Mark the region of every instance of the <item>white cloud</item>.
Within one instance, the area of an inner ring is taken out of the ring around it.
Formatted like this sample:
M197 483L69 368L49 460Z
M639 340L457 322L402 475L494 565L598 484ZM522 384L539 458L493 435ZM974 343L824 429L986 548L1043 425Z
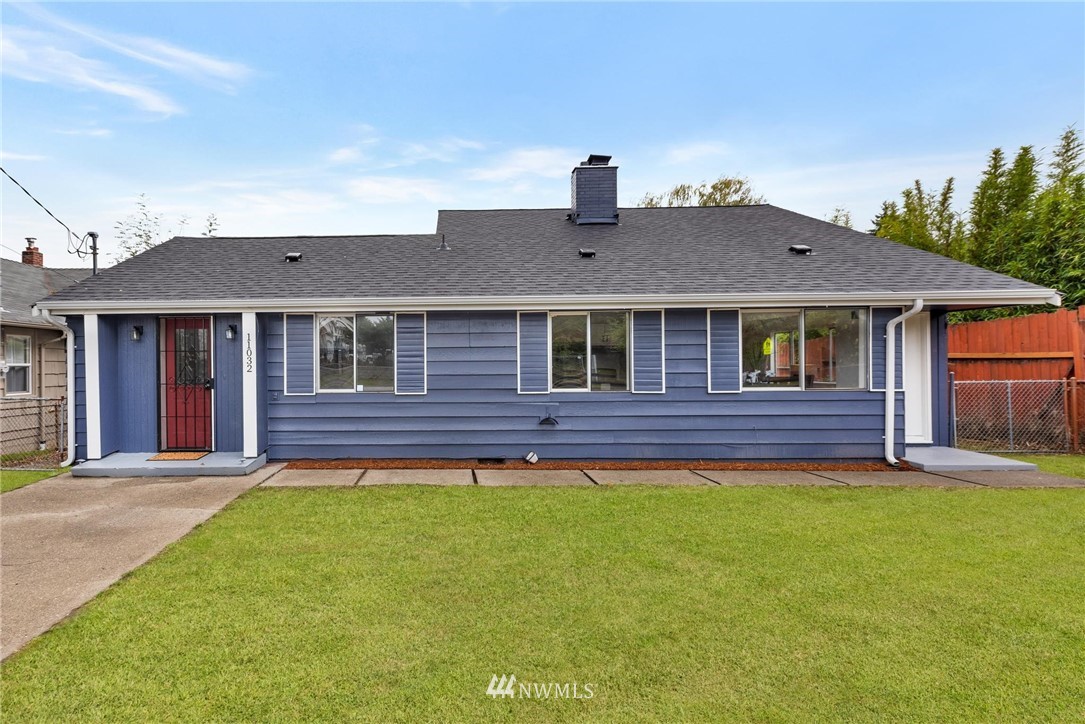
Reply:
M468 170L466 175L469 180L500 182L518 180L531 176L539 176L547 178L560 178L568 175L576 163L577 153L568 149L551 147L538 147L518 149L502 154L488 165Z
M413 142L405 144L401 155L402 163L407 164L413 164L431 160L447 163L455 162L465 150L479 151L486 147L480 142L453 137L429 142Z
M35 154L27 154L5 151L0 151L0 161L8 162L9 161L26 161L30 162L35 161L41 161L46 160L46 156Z
M166 95L148 86L126 77L107 64L57 47L61 40L51 35L4 25L0 39L0 59L3 74L33 82L61 85L81 90L93 90L125 98L143 110L167 116L182 112L182 108Z
M362 150L357 146L348 146L337 149L328 155L328 160L333 163L352 163L360 161L363 157Z
M435 203L448 198L448 194L440 182L430 179L387 176L369 176L350 180L347 185L349 193L365 203L376 204L402 203L419 200Z
M708 158L723 156L729 154L731 150L729 146L721 142L694 142L669 147L666 152L664 158L665 163L674 165L683 164Z
M243 64L225 60L179 47L155 38L126 35L102 31L64 19L35 4L17 6L23 13L39 21L83 38L116 53L197 81L220 85L225 90L232 90L235 84L243 81L250 76L252 70Z

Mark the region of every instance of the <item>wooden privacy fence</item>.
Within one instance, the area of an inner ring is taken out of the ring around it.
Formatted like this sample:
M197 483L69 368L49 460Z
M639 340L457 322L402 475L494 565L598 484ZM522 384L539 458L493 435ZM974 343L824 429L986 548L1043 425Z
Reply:
M1020 317L951 325L948 332L949 371L954 382L955 422L958 446L995 451L1029 450L1080 451L1085 420L1085 392L1080 381L1085 374L1085 337L1082 333L1085 311L1084 306L1074 310L1062 309Z

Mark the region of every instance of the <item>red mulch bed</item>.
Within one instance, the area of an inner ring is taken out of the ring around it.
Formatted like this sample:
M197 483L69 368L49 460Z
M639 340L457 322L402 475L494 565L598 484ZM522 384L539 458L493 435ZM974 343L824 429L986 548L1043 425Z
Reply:
M677 469L769 471L793 470L804 471L818 470L827 471L874 471L913 470L904 461L899 468L893 468L884 463L875 462L861 463L808 463L798 462L780 463L685 460L603 461L564 460L542 460L533 465L518 459L510 459L501 463L470 460L424 459L345 459L323 460L302 459L289 462L285 468L314 470L323 469L514 469L577 470L585 469L602 470L668 470Z

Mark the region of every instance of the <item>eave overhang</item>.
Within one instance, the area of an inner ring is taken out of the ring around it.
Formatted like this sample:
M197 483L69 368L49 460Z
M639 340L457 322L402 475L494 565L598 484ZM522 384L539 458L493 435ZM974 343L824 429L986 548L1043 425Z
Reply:
M405 297L297 298L193 300L125 300L115 301L69 300L46 301L35 306L35 314L42 308L56 314L124 313L175 314L239 312L343 312L362 310L384 311L497 310L537 311L571 309L638 308L769 307L854 306L899 306L909 304L916 298L923 298L926 305L956 309L1025 305L1061 305L1061 297L1054 289L1039 289L1027 290L997 290L833 293L633 295L569 295L547 296Z

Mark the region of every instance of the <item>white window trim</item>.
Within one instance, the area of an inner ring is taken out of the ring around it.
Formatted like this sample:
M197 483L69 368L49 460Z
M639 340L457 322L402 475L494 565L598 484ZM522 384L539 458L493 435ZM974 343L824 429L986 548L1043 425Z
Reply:
M799 324L800 344L798 345L800 369L805 371L805 315L808 310L839 309L864 309L860 306L849 306L829 307L813 306L811 307L792 307L776 309L763 309L739 310L740 373L741 391L759 391L803 393L882 391L868 387L872 384L873 346L872 342L873 326L873 310L867 306L867 329L866 336L868 349L866 374L868 386L862 386L843 388L806 388L805 383L805 372L800 377L799 386L781 387L756 387L746 386L744 382L745 378L741 362L743 315L745 311L757 313L772 312L799 312Z
M353 313L354 323L354 331L355 355L357 344L357 316L386 316L392 318L393 330L393 387L389 390L358 390L357 367L357 359L355 359L354 386L354 392L358 394L372 395L383 394L392 394L396 391L398 360L398 342L397 313L386 311L381 312L373 311L357 311ZM412 395L421 393L408 393Z
M707 308L706 313L706 361L707 393L712 394L740 394L743 390L742 339L742 319L741 310L737 308ZM732 311L737 312L738 332L737 388L732 390L721 390L713 389L712 382L712 355L711 351L712 337L712 321L711 316L713 312L729 312Z
M579 394L590 393L603 394L632 392L633 373L632 364L632 309L592 309L586 310L557 311L548 313L548 386L552 394L568 393ZM591 383L591 316L591 312L623 312L626 316L627 347L626 351L627 365L627 388L623 390L591 390ZM553 388L552 369L552 319L557 316L585 316L586 320L587 373L587 388Z
M5 370L5 382L4 397L27 397L32 396L34 391L33 364L34 357L33 350L33 339L32 335L12 334L4 334ZM27 363L12 363L7 357L7 343L8 339L22 339L26 341L26 353ZM27 371L27 389L23 392L11 392L10 387L10 375L6 372L11 369L25 367Z
M314 321L314 365L315 391L320 394L340 394L357 392L357 374L356 361L352 366L352 383L350 389L325 388L319 387L320 381L319 367L320 357L320 319L325 318L350 318L352 327L352 339L351 343L352 355L356 353L356 314L334 313L316 313Z
M630 360L629 364L630 392L634 394L666 394L666 339L665 324L666 314L664 308L654 309L629 309L629 346L628 354ZM636 390L635 345L635 316L637 312L656 312L660 313L661 333L661 350L660 354L661 390Z
M317 394L317 377L318 373L317 364L318 350L317 352L318 333L316 319L316 313L300 313L284 312L282 316L283 322L283 396L313 396ZM313 373L311 392L290 392L288 382L289 378L288 371L288 331L287 316L308 316L312 318L313 334Z
M394 340L394 394L398 396L416 396L428 394L428 313L424 312L393 312ZM421 313L422 319L423 341L423 387L421 391L400 391L398 377L398 359L400 351L400 346L398 338L398 318L401 314L417 315Z
M550 338L550 319L549 312L527 312L517 311L516 322L516 364L517 386L517 394L528 395L545 395L550 393L551 377ZM546 343L547 347L546 356L546 389L526 391L522 388L521 371L521 314L546 314L547 331L546 332Z

